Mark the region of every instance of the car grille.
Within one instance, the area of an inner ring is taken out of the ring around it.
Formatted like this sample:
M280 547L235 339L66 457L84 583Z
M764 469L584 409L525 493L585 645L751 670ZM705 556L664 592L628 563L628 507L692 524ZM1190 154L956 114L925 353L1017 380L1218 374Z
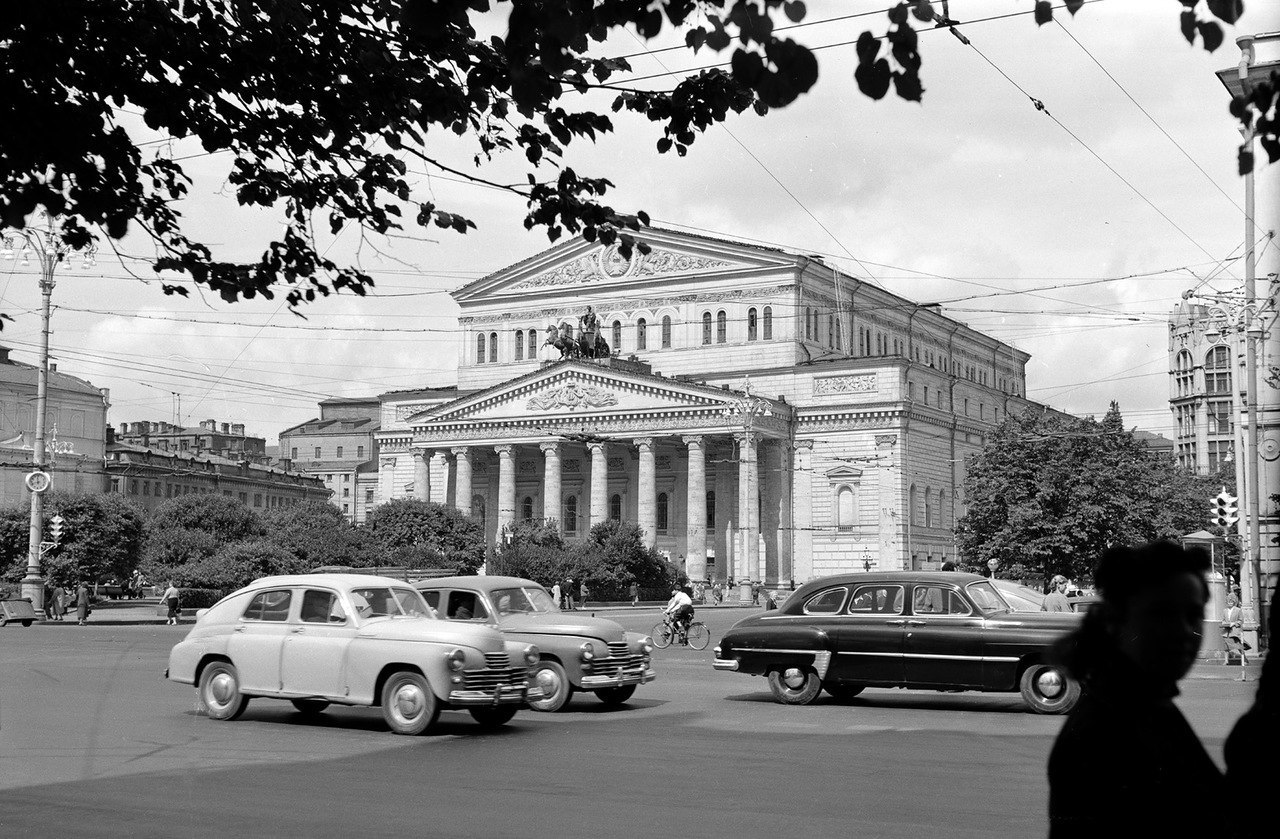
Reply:
M500 686L523 685L527 682L527 669L519 667L502 666L464 672L466 690L492 691Z
M624 670L642 670L644 666L644 657L642 653L632 653L626 642L609 643L609 656L605 658L598 658L590 662L590 671L592 675L605 676L613 676Z
M500 652L490 652L485 654L486 662L486 666L491 669L501 669L509 667L509 660L506 651Z

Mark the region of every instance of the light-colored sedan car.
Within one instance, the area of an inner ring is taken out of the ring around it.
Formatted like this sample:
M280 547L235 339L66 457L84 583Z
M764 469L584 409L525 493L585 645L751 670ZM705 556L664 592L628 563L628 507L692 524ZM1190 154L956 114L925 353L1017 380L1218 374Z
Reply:
M618 705L630 699L637 686L657 678L651 662L652 642L648 636L626 631L615 621L560 610L548 592L540 584L524 578L500 576L462 576L424 580L414 584L439 616L451 622L478 624L496 627L510 640L537 644L542 656L536 667L535 683L543 695L529 703L536 710L555 711L565 706L574 691L593 691L605 704Z
M541 695L531 681L540 654L534 644L510 641L492 628L439 621L416 590L400 580L359 574L305 574L261 578L200 612L188 636L171 650L167 678L196 686L201 707L213 719L230 720L242 715L250 696L289 700L302 714L318 714L332 703L355 706L380 706L389 728L400 734L419 734L433 725L442 709L467 709L482 726L500 726Z

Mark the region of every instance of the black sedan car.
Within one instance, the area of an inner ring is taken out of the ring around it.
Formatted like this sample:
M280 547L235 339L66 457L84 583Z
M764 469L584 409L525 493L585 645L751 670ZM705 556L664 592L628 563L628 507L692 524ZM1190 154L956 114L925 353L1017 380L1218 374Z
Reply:
M1044 656L1051 643L1080 623L1079 613L1015 612L988 579L977 575L952 572L886 572L837 575L809 582L795 592L781 609L754 615L735 623L715 649L715 669L765 676L776 699L783 704L808 704L823 690L839 700L850 699L868 687L892 687L949 691L1020 692L1032 711L1055 715L1069 711L1078 700L1081 687Z

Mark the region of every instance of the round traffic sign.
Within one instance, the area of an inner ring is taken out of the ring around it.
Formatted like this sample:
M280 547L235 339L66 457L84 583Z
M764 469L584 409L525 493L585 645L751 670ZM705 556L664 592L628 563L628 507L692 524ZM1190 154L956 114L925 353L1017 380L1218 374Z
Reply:
M51 482L51 479L48 473L36 470L27 474L25 480L27 488L32 492L37 493L41 493L47 490Z
M992 558L988 560L987 564L990 569L994 571L999 565L999 561L995 558Z

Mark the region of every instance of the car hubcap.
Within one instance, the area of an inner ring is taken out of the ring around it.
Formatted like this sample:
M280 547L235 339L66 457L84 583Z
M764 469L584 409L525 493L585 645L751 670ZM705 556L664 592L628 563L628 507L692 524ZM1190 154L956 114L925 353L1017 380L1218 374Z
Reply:
M399 716L406 721L411 721L421 714L425 704L423 694L417 686L410 684L406 684L399 687L396 692L394 705Z
M553 671L549 669L543 669L538 672L536 678L537 685L542 689L544 697L550 699L557 696L561 688L561 682L557 674Z
M227 672L220 672L211 679L210 686L210 693L215 704L223 706L231 701L235 692L235 680Z
M803 672L796 668L788 668L783 675L783 680L787 687L794 690L799 689L805 684L805 676Z
M1055 670L1046 670L1038 676L1036 681L1037 687L1040 693L1047 698L1055 698L1062 692L1063 686L1063 681L1061 675Z

